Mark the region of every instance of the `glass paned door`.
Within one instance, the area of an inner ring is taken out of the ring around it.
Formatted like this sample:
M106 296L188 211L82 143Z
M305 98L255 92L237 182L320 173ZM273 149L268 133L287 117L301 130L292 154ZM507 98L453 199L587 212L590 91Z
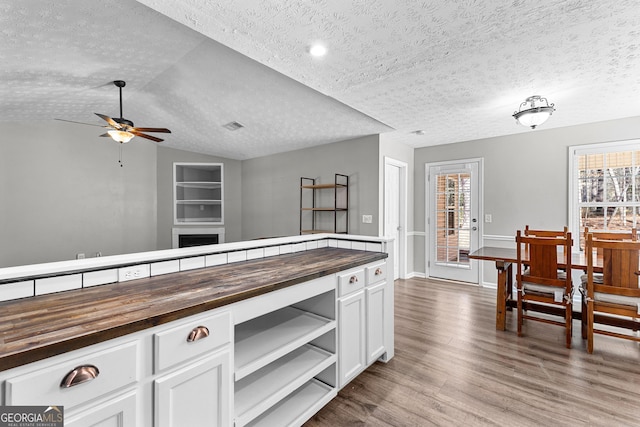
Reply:
M477 268L477 262L469 259L468 254L478 247L479 231L477 198L478 188L478 162L432 166L429 169L430 206L429 221L429 257L428 262L429 276L477 283L478 279Z

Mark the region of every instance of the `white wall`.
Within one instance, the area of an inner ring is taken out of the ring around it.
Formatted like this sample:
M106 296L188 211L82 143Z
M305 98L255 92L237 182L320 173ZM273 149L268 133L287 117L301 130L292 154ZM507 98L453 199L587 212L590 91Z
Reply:
M492 214L492 223L484 224L484 244L498 246L505 243L500 239L514 237L517 230L528 224L536 228L549 228L556 229L568 224L568 146L640 138L640 116L625 119L554 129L538 129L514 135L415 149L415 183L414 202L416 230L425 231L425 164L431 162L479 157L484 158L484 213ZM415 238L414 259L416 271L425 271L424 239ZM484 280L495 284L495 268L485 268Z

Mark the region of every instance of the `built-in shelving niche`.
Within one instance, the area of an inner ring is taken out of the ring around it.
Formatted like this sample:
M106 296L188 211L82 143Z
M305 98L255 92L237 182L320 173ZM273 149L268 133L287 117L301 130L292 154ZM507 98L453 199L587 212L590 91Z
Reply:
M237 325L235 332L235 427L300 425L316 412L337 394L336 307L335 290L317 296Z

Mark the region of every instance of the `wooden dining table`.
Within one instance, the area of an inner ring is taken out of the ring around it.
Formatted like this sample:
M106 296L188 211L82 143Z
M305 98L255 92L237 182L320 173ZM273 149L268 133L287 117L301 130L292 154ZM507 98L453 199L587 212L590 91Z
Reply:
M484 246L469 254L469 258L494 262L497 272L496 318L496 330L506 330L506 312L510 307L509 303L514 301L512 297L513 281L513 264L517 263L517 252L516 248L507 248ZM571 269L587 271L587 257L583 252L571 254ZM594 265L594 271L602 271L602 256L597 256ZM566 268L566 260L563 254L559 252L558 257L558 266L561 268ZM525 252L523 259L528 258Z

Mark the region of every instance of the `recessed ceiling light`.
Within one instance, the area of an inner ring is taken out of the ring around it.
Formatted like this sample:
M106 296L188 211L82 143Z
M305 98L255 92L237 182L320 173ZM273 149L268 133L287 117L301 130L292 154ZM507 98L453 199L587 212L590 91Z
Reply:
M324 56L327 52L327 50L325 46L321 44L314 44L309 48L309 52L312 56L316 57L320 57Z

